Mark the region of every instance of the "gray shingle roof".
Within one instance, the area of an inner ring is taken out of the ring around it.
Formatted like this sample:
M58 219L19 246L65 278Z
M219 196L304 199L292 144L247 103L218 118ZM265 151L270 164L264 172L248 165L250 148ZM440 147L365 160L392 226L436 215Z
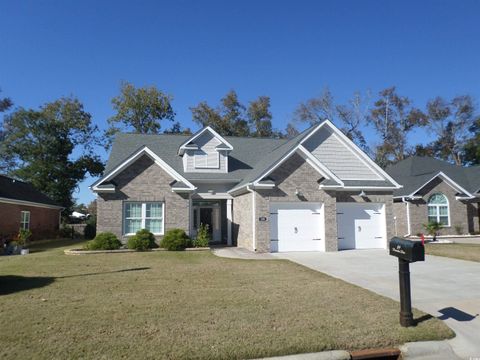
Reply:
M15 200L25 201L39 203L48 205L59 206L55 201L49 198L49 197L33 187L30 183L25 182L2 175L0 175L0 197Z
M229 169L229 173L184 173L182 157L177 154L178 147L187 140L191 136L181 135L171 135L117 134L105 169L104 176L108 175L115 168L140 149L145 146L154 152L177 172L188 180L205 180L219 179L239 182L246 178L251 171L266 157L274 150L287 142L287 140L279 139L256 138L224 137L235 148L230 152L228 161Z
M480 166L477 166L468 168L451 164L451 163L433 158L425 157L413 156L402 161L394 165L387 167L386 172L398 182L403 185L403 188L399 189L394 192L394 196L407 196L421 187L440 172L442 172L470 193L475 193L480 187Z

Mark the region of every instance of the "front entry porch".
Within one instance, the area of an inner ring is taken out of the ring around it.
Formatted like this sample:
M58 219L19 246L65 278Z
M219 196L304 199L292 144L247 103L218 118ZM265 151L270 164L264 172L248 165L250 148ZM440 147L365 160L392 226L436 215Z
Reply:
M232 245L232 234L231 230L232 222L232 200L230 199L209 200L201 199L192 199L191 204L191 235L195 237L201 224L207 225L208 227L211 239L210 244L223 244Z

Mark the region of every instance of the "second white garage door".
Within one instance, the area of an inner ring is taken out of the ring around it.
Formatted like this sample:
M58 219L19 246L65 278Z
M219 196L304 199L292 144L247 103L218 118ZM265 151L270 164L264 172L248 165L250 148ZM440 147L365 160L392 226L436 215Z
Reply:
M386 248L386 233L384 204L374 203L337 203L337 220L338 240L339 250L353 249Z
M296 203L272 203L270 206L270 226L271 248L271 252L300 251L325 251L324 216L323 205L320 203L308 203L310 202Z

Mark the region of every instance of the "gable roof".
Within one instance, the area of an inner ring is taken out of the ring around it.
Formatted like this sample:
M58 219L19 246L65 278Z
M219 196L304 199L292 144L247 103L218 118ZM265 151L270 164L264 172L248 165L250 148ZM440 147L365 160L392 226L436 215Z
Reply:
M17 201L27 203L33 203L41 205L46 205L50 207L54 207L61 208L61 206L44 194L35 188L34 188L32 184L15 179L4 175L0 175L0 200L9 200L13 202Z
M92 188L111 178L118 167L128 159L133 156L138 149L147 148L170 167L185 180L179 179L184 183L203 180L207 181L218 180L231 182L234 191L254 182L258 183L266 176L271 169L297 151L305 151L301 145L308 137L322 127L327 126L342 137L347 138L330 121L326 120L320 124L314 126L304 131L292 139L253 138L249 137L233 137L229 136L221 137L224 141L221 146L226 146L230 149L228 161L228 173L184 172L183 160L179 153L180 148L190 146L192 140L202 134L203 129L193 136L165 134L157 135L133 134L117 134L105 170L103 177L93 184ZM349 185L350 187L361 186L368 186L386 188L395 188L401 186L381 169L349 139L343 141L351 148L358 152L365 162L372 168L381 175L382 181L358 181ZM340 188L344 185L333 173L316 159L306 156L319 171L328 175L329 180L328 185Z
M178 155L183 155L186 149L194 148L198 146L193 142L197 139L206 132L210 132L213 136L221 142L221 144L217 145L217 148L223 150L233 150L233 147L228 141L209 126L207 126L202 129L198 131L194 134L181 145L178 150Z
M413 156L387 168L386 170L397 182L401 183L404 187L395 191L393 196L397 197L412 196L437 177L440 177L458 191L470 196L478 191L480 187L480 166L471 167L469 168L456 165L440 160L434 158L426 157Z

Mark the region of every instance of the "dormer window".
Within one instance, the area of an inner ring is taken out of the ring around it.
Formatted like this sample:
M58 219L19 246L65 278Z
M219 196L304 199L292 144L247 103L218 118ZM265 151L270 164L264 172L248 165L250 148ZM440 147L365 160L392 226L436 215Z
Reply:
M220 164L220 159L218 151L216 151L208 153L202 150L198 150L194 152L194 165L196 169L218 169Z

